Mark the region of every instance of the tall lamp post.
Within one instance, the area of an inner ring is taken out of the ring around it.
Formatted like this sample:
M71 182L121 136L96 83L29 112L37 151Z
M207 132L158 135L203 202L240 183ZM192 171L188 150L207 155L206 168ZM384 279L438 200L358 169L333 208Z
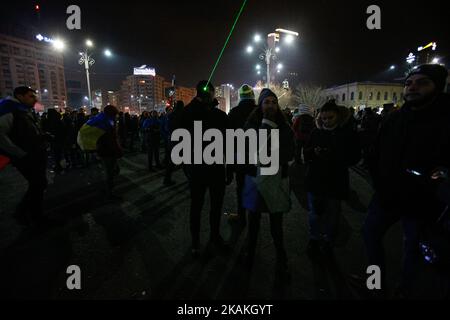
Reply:
M270 88L271 70L271 61L275 61L280 50L279 46L276 45L280 40L280 33L285 34L285 42L289 44L293 42L294 37L298 37L298 33L296 32L284 29L276 29L274 33L269 33L267 37L267 43L260 50L259 58L266 62L266 78L267 88ZM261 37L258 35L254 35L254 42L258 44L261 40ZM254 51L252 46L248 46L246 51L250 54ZM279 73L281 71L282 65L278 63L277 69ZM260 67L258 64L256 68L259 75L260 73Z
M96 61L92 58L92 54L89 53L89 48L93 48L93 42L90 40L86 40L85 45L85 47L84 51L79 53L80 57L79 62L80 65L84 65L84 67L86 74L87 85L88 89L89 105L92 109L93 106L91 89L90 82L90 78L89 69L95 62ZM111 51L107 49L103 52L106 57L111 57L112 55Z

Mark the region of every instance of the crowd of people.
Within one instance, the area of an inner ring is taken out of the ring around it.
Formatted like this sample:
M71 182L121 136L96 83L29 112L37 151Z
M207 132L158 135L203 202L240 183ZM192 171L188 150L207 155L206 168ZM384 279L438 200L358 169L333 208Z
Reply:
M203 130L216 129L225 134L225 129L265 129L268 133L267 144L258 143L258 148L269 144L274 129L279 131L279 169L277 174L269 176L261 175L262 163L226 164L224 151L223 162L212 164L184 164L183 169L189 183L191 200L190 211L190 227L193 257L198 257L201 251L200 218L207 190L210 198L210 244L218 251L229 251L229 244L222 238L220 230L225 189L236 179L237 214L230 219L242 229L248 227L246 255L242 262L251 271L254 260L261 216L266 212L270 218L270 229L276 251L277 270L288 274L288 255L284 243L283 215L291 210L289 179L304 179L308 202L309 241L306 254L312 259L333 254L333 245L338 233L342 201L348 199L350 189L349 168L360 162L370 172L375 190L363 229L363 236L369 264L380 266L382 273L382 288L386 288L386 264L384 259L383 240L385 234L394 223L402 220L405 242L403 269L398 292L406 297L413 285L422 252L419 245L431 226L435 227L437 222L448 221L450 150L450 97L444 91L448 70L438 65L422 65L412 70L405 79L404 104L399 110L391 104L385 105L382 112L368 108L358 111L338 105L332 99L321 106L300 105L294 114L279 107L277 95L268 88L262 89L257 100L251 86L244 84L239 90L240 103L227 114L217 108L213 85L208 81L198 82L196 97L186 106L179 100L172 111L170 107L162 114L144 112L138 116L120 112L115 106L106 105L102 113L92 108L90 116L78 111L62 113L51 109L39 118L31 111L37 99L34 90L26 87L15 88L14 97L0 101L0 149L29 183L29 188L15 215L21 224L46 223L43 207L48 151L51 168L58 172L89 164L90 159L97 157L101 160L106 174L107 196L120 200L120 195L114 194L114 178L119 172L118 159L124 155L123 150L148 153L148 171L165 170L164 184L173 185L171 176L175 166L171 160L171 133L180 127L194 135L194 121L202 121ZM83 125L101 130L102 134L95 143L95 153L79 144ZM449 253L439 247L449 248L449 242L434 246L432 237L427 237L428 243L442 262L449 258ZM289 168L294 163L305 168L303 176L290 177ZM249 159L249 147L243 156L235 152L235 157ZM164 150L165 160L160 161L160 150Z

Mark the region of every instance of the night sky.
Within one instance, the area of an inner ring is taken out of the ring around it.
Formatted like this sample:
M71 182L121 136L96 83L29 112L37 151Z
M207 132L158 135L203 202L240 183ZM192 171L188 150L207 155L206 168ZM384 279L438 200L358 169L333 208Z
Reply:
M450 24L443 1L423 1L419 4L405 1L351 1L249 0L236 27L212 80L214 84L231 83L237 86L245 82L253 84L258 80L254 67L259 61L256 54L248 56L244 50L257 32L263 36L277 28L283 28L299 32L300 36L290 48L283 47L279 59L285 67L283 72L297 72L299 82L327 86L360 80L391 80L402 75L399 67L396 72L387 72L390 65L396 64L404 68L406 64L405 59L408 53L431 41L437 41L437 53L448 66L449 62L445 57L450 48ZM8 10L2 10L1 18L20 23L39 24L43 33L64 38L69 46L65 56L67 73L81 75L83 71L77 64L77 54L86 38L91 38L99 51L95 56L97 61L92 70L93 87L103 87L107 89L119 89L121 80L132 73L132 66L147 65L156 68L156 72L169 80L174 73L180 86L194 86L198 80L208 78L243 0L213 1L133 1L109 2L92 1L16 1L12 4L4 2ZM79 32L66 30L66 7L71 4L80 5L82 13L82 28ZM381 30L369 30L366 26L366 9L372 3L381 7ZM116 55L109 61L101 55L100 49L109 47ZM40 23L37 19L34 7L38 2L41 6Z

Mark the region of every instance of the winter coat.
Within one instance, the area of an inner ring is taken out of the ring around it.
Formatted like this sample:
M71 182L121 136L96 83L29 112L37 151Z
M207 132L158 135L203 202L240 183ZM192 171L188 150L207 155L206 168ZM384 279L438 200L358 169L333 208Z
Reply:
M271 178L269 176L265 177L275 183L270 186L257 185L261 181L256 165L247 165L244 189L243 194L243 207L251 211L264 212L274 212L271 209L271 202L276 201L270 196L277 195L281 196L278 201L290 202L288 178L289 162L294 158L294 134L283 114L279 111L276 123L279 133L279 176ZM257 108L250 116L245 126L245 130L252 129L264 129L271 130L275 128L272 125L264 120L261 108ZM262 188L266 188L269 187L273 192L262 192ZM285 212L290 209L287 209L279 212ZM267 146L271 145L269 140Z
M0 152L10 158L13 164L17 160L27 155L31 159L36 160L46 158L46 150L48 146L44 132L42 131L38 120L32 109L22 104L17 100L12 98L8 98L0 101Z
M348 123L349 118L345 110L341 109L338 118L338 126L333 130L325 130L319 119L316 122L317 128L312 131L311 136L304 149L304 154L307 165L305 179L306 190L316 195L337 199L346 199L349 192L349 166L355 165L359 160L361 156L361 152L357 134ZM325 150L321 155L316 155L314 150L317 146Z
M436 194L438 183L428 178L437 167L450 168L450 94L440 94L431 105L421 110L413 110L407 101L401 109L393 112L382 122L375 144L373 153L370 160L370 167L376 190L382 205L386 208L401 209L403 213L423 215L432 212L434 206L440 207ZM411 173L415 172L421 175Z
M118 141L117 128L114 121L112 126L109 118L105 117L105 133L101 136L99 138L96 143L98 156L102 158L121 158L123 155L123 150Z
M193 140L194 138L194 121L202 121L202 136L205 131L209 129L218 129L225 139L226 130L229 126L228 117L226 113L210 105L203 103L197 96L184 108L179 126L189 131ZM191 178L198 179L214 179L221 184L225 184L225 164L215 164L209 165L205 164L190 164L192 165L184 165L185 171ZM191 157L192 163L194 162L194 144L192 139L191 146ZM210 143L205 141L203 144L202 151ZM225 148L226 144L224 140L224 149L222 154L225 156L226 149Z

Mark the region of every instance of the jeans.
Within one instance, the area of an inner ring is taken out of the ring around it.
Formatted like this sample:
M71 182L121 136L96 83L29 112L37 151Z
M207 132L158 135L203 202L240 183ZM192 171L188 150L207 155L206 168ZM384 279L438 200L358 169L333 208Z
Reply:
M337 234L341 209L341 200L318 195L308 192L307 196L309 209L308 213L309 231L310 240L324 240L330 242L334 240Z
M284 245L283 226L283 213L269 213L270 221L270 227L271 233L276 250L278 259L286 260L286 254ZM251 261L255 257L256 246L257 240L260 227L261 213L259 212L249 212L248 244L248 256Z
M402 274L400 285L404 288L409 288L412 283L420 257L419 244L420 229L425 223L418 218L413 216L408 216L403 212L399 210L384 210L380 205L377 195L375 194L370 204L367 217L363 229L363 235L367 252L369 265L375 265L379 266L382 272L382 281L385 285L386 273L386 268L383 241L384 236L392 225L401 220L404 234L404 250Z
M200 176L191 176L189 181L191 198L190 215L190 227L193 245L194 247L198 247L199 243L201 213L205 198L206 192L209 188L210 202L210 240L217 240L220 236L220 221L222 213L222 209L225 192L225 183L223 175L217 177L211 176L204 178Z
M120 169L118 165L117 159L112 157L104 157L106 158L102 158L102 163L104 167L106 180L106 187L107 195L111 195L113 191L114 187L114 177L120 173Z
M32 220L37 220L43 217L44 212L43 207L44 193L47 186L47 179L46 170L47 164L45 156L34 158L33 162L22 162L14 163L16 168L28 182L28 188L24 196L18 206L16 214L19 216L26 216L31 217Z

